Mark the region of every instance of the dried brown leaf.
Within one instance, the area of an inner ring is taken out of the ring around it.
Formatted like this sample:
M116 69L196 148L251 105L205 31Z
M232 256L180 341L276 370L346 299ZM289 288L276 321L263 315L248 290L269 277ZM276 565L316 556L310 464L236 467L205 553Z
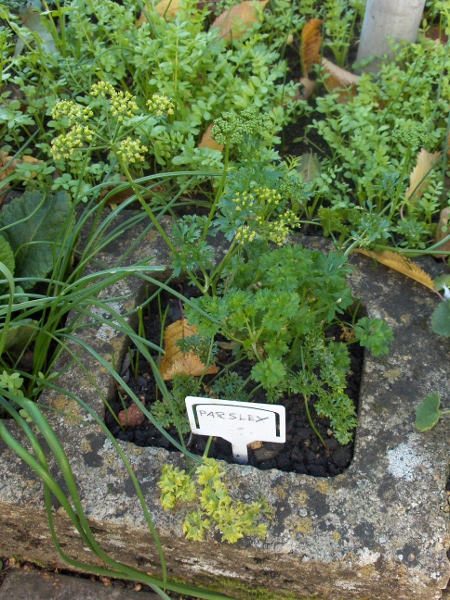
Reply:
M255 441L249 444L248 443L248 448L252 450L256 450L261 448L263 447L263 443L260 441Z
M413 204L418 202L426 190L430 182L429 175L435 163L440 159L441 152L431 153L422 148L418 155L416 166L410 176L410 184L406 192L406 198Z
M161 16L165 16L169 15L172 17L176 17L180 9L180 0L163 0L157 3L154 7L157 13Z
M312 80L307 77L303 77L299 79L303 86L303 93L301 94L299 99L306 100L315 92L316 86L316 82Z
M0 181L2 181L13 173L17 169L18 165L24 163L33 165L44 162L28 155L24 155L22 159L14 158L8 155L4 151L0 151ZM9 189L9 183L5 182L2 186L0 192L0 204L2 204L6 197ZM36 177L36 173L31 170L29 179ZM22 179L28 179L24 175Z
M2 180L13 173L17 169L18 165L26 163L27 164L34 165L44 162L29 155L24 155L22 159L14 158L6 154L4 151L0 151L0 180ZM31 171L30 178L34 178L37 174ZM6 166L5 170L2 168Z
M360 77L339 67L330 61L322 57L321 62L322 69L324 72L324 82L325 86L330 93L336 90L340 90L338 101L341 103L347 103L350 97L356 95L356 87Z
M139 28L143 25L143 23L147 22L147 19L144 13L145 12L141 12L140 15L135 24L136 28L140 29Z
M393 251L385 250L380 253L370 250L370 251L363 249L357 249L354 251L375 259L382 264L409 277L434 291L434 283L431 277L416 264Z
M209 366L207 369L198 356L191 351L183 354L176 344L178 340L197 334L197 327L189 325L187 319L182 319L175 322L166 328L164 334L164 338L165 354L161 363L160 370L164 380L171 380L175 374L180 373L196 376L200 376L205 373L208 374L213 374L218 372L218 368L214 365Z
M318 63L320 60L320 51L322 43L322 36L321 31L322 19L312 19L304 26L301 37L301 56L302 70L304 77L307 77L311 70L314 64Z
M199 148L206 147L211 149L216 150L222 151L224 147L216 142L212 136L212 129L215 124L211 123L203 135L201 140L198 146Z
M160 16L165 17L169 16L172 17L176 17L180 9L180 0L163 0L154 5L154 9ZM136 22L136 28L140 28L143 23L147 22L147 19L143 11Z
M259 21L259 14L258 5L262 11L268 2L268 0L254 1L245 0L223 12L212 24L212 27L219 28L219 37L229 40L242 38L245 34L253 25Z

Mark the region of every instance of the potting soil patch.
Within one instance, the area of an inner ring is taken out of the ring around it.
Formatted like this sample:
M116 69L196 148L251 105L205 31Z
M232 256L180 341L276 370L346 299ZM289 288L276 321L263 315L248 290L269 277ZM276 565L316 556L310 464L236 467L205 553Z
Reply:
M275 469L320 477L336 476L348 468L352 458L354 441L343 447L335 438L328 419L318 415L314 409L315 397L309 399L309 410L316 427L324 440L323 445L309 423L303 395L293 394L276 402L286 407L286 440L285 444L262 442L249 446L249 464L260 469ZM115 416L107 409L105 418L106 424L117 439L143 446L162 447L170 451L178 451L171 443L142 413L137 420L143 422L135 423L130 410L127 424L120 425L116 417L133 405L133 401L122 389L118 389L116 396L109 404ZM139 360L138 370L132 357L134 352L131 347L120 375L149 411L161 394L157 389L150 366L146 360ZM357 344L350 344L351 367L347 377L346 393L353 401L357 411L363 359L363 349ZM230 463L234 462L230 443L220 438L214 437L207 455ZM161 337L161 322L156 316L159 310L150 310L150 317L145 318L146 338L159 346ZM181 302L172 296L162 294L162 302L168 309L165 327L183 317ZM184 440L189 450L195 454L203 455L209 437L186 433ZM217 364L226 364L234 360L230 350L220 348L216 360ZM245 380L249 375L252 365L249 360L238 364L238 374ZM208 374L204 379L201 391L193 395L211 397L211 390L208 385L213 376ZM264 391L260 389L251 397L254 402L266 402ZM338 340L343 331L338 324L331 333ZM166 430L176 441L180 439L174 426ZM182 288L182 294L188 294L190 289ZM237 398L221 398L225 400L234 400Z

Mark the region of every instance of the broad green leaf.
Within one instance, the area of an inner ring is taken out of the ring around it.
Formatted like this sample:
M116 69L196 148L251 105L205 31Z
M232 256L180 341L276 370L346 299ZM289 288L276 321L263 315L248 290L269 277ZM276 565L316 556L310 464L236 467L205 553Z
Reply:
M28 6L20 15L23 26L36 34L40 37L42 50L49 54L53 54L57 52L57 50L51 34L45 26L45 20L41 18L40 12L32 6ZM26 43L19 37L16 43L14 54L15 58L20 55ZM27 36L27 42L31 36Z
M432 428L439 420L441 413L439 409L440 403L440 396L436 393L430 393L421 403L416 410L415 426L420 431L426 431Z
M4 237L0 235L0 261L5 265L12 275L14 275L15 266L14 253L10 245Z
M6 337L5 350L12 349L10 348L24 346L31 342L33 338L37 335L37 328L38 322L31 319L25 319L19 323L11 323L9 326ZM0 336L3 332L0 329Z
M440 303L433 313L432 318L432 328L433 332L439 335L446 337L450 337L450 299Z
M2 235L6 238L15 254L15 277L21 277L30 278L30 280L21 284L24 289L28 289L34 284L33 278L45 277L52 270L54 258L58 250L58 241L62 232L72 228L74 220L73 215L73 208L69 196L66 192L62 192L44 197L40 192L27 192L4 208L0 217L0 227Z
M444 285L448 287L450 284L450 274L443 274L435 279L434 284L434 288L439 291L443 289Z

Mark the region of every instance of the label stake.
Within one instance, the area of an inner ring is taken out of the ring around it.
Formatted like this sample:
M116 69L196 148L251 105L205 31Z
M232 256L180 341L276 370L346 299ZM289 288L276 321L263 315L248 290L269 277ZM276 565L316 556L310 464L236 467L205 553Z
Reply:
M247 445L255 441L285 443L285 406L232 401L188 396L185 401L191 429L194 434L221 437L231 443L232 447L233 457L238 463L248 464L248 452Z

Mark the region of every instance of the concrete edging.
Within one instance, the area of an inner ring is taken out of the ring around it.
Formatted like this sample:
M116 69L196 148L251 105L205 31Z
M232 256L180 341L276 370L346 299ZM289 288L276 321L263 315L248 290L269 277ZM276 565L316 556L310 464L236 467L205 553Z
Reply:
M450 371L450 343L431 333L430 316L437 300L429 290L379 265L375 270L369 259L355 254L350 261L357 267L350 280L355 294L362 298L369 316L382 316L393 327L395 338L389 357L369 358L365 362L355 454L349 470L335 478L323 479L271 470L262 472L250 466L226 465L226 481L233 495L251 501L264 494L277 511L265 542L251 538L232 545L221 543L213 536L201 543L184 540L181 529L186 509L166 514L159 505L157 484L163 463L185 466L181 455L154 448L142 448L120 443L137 475L162 542L172 578L228 593L232 598L350 600L428 600L440 598L450 576L450 567L446 552L449 547L448 510L446 486L448 474L448 422L442 422L433 430L422 435L414 430L414 409L430 391L440 392L445 404ZM76 476L82 501L99 544L114 558L156 575L160 574L158 554L147 527L131 481L122 464L95 423L84 425L58 413L49 413L50 421L63 444ZM0 442L0 550L5 555L16 555L45 564L64 564L53 547L44 510L42 487L34 473ZM65 552L75 559L93 564L101 564L84 546L62 510L55 506L57 532ZM127 348L126 339L104 328L86 328L80 334L111 362L113 354L117 365ZM81 370L69 369L58 381L63 388L72 389L101 415L104 408L98 394ZM168 253L156 234L150 231L130 260L154 255L153 264L169 265ZM110 296L133 295L116 306L123 315L143 293L142 282L132 277L109 290ZM112 394L115 386L108 375L97 368L89 355L82 360L104 394ZM49 392L42 401L69 414L82 416L79 406L66 397ZM101 259L105 266L114 266L129 244L126 237L115 242L114 248ZM8 428L19 441L24 439L14 423ZM433 270L440 267L430 259L423 263ZM308 245L322 245L324 240L308 241Z

